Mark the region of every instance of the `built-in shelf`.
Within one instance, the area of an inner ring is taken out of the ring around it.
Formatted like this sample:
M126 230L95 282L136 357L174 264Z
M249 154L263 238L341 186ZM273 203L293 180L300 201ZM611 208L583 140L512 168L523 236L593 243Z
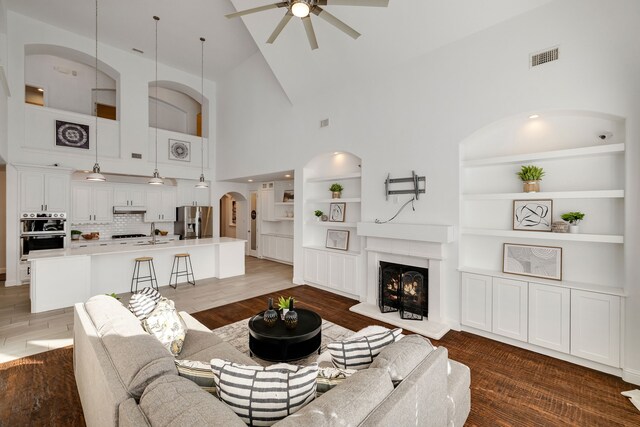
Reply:
M275 202L274 205L281 206L290 206L294 205L294 202Z
M462 167L472 167L505 164L513 164L532 161L590 156L613 153L621 153L625 151L625 143L612 144L593 146L570 149L558 150L543 152L516 155L493 157L480 159L468 160L462 162Z
M611 198L624 198L624 190L593 190L589 191L570 191L548 192L526 193L522 192L514 193L496 193L474 194L465 194L461 196L464 201L483 200L526 200L549 199L588 199Z
M332 249L324 247L325 246L311 245L304 245L303 248L317 250L329 252L334 253L350 255L356 256L360 255L360 252L356 251L345 251L336 249Z
M327 198L325 199L310 199L306 201L309 203L337 203L341 202L346 203L359 203L361 202L361 198L343 198L335 199L331 198Z
M307 224L314 226L332 228L355 228L357 227L357 223L353 222L339 222L325 221L321 221L309 220L311 221L307 221Z
M560 281L544 279L529 276L512 274L496 271L464 266L458 268L458 271L463 272L495 277L500 277L528 282L555 286L579 290L583 290L598 293L620 296L626 296L624 289L621 287L607 286L603 285L568 281Z
M548 240L569 241L624 244L624 237L620 235L582 234L529 231L502 230L496 229L472 228L464 228L461 230L462 234L485 236L501 237L522 238Z
M274 218L274 221L292 221L295 219L292 217L278 217Z
M361 173L357 172L353 173L351 173L329 177L322 177L310 178L306 181L310 183L315 182L322 182L339 181L344 180L357 179L361 178Z
M262 236L271 236L275 237L288 238L293 239L293 236L291 235L276 233L261 233Z

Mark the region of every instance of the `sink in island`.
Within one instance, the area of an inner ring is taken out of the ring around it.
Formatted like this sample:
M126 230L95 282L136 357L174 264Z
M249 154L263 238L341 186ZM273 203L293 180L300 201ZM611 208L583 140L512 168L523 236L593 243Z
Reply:
M245 274L245 240L221 237L163 242L153 244L96 246L40 251L29 254L27 258L31 268L31 279L30 292L32 313L68 307L78 302L84 302L93 295L130 292L135 257L152 256L159 287L168 285L175 253L190 253L195 280L213 278L226 278ZM150 284L140 284L139 289ZM146 273L143 267L142 274Z

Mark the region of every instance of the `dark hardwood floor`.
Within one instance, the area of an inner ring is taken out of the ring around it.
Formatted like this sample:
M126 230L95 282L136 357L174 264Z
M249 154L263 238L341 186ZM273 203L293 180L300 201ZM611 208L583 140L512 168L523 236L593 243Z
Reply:
M466 426L640 426L640 412L619 392L638 388L619 378L566 362L467 333L451 331L438 341L432 340L434 345L447 347L450 358L468 365L471 370L472 408ZM297 286L283 291L196 313L194 317L212 329L247 318L266 308L268 296L276 298L281 295L291 295L300 301L300 306L314 310L327 320L352 330L357 330L372 324L391 326L349 311L357 301L308 286Z

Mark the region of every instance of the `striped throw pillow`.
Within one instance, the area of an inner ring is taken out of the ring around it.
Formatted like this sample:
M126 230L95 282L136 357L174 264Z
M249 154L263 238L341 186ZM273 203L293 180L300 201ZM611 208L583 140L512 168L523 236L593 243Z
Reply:
M219 398L226 404L249 426L269 426L297 411L315 398L316 391L317 363L306 367L296 366L283 363L272 365L267 367L242 365L218 359L211 359L211 366L214 376Z
M151 312L156 308L157 302L147 295L136 293L131 296L129 303L128 308L140 321L142 321L147 318Z
M194 382L205 391L215 395L216 393L216 389L213 372L211 368L210 364L204 362L187 360L177 360L176 358L175 362L179 375L188 379Z
M341 341L330 343L327 348L331 355L333 364L338 368L360 370L368 368L375 358L384 347L396 341L402 332L401 327L391 330L366 336L348 339Z
M146 287L141 290L137 293L148 296L156 302L160 301L161 295L158 290L155 289L151 287Z

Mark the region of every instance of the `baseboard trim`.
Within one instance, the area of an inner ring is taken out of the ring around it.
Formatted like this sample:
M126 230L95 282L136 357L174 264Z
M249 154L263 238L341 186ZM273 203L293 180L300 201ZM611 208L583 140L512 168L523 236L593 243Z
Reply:
M12 281L5 281L5 287L9 287L22 285L22 282L14 280Z
M640 371L629 369L623 369L622 375L622 379L627 382L637 385L640 385Z
M0 268L0 274L5 274L6 272L6 268Z

